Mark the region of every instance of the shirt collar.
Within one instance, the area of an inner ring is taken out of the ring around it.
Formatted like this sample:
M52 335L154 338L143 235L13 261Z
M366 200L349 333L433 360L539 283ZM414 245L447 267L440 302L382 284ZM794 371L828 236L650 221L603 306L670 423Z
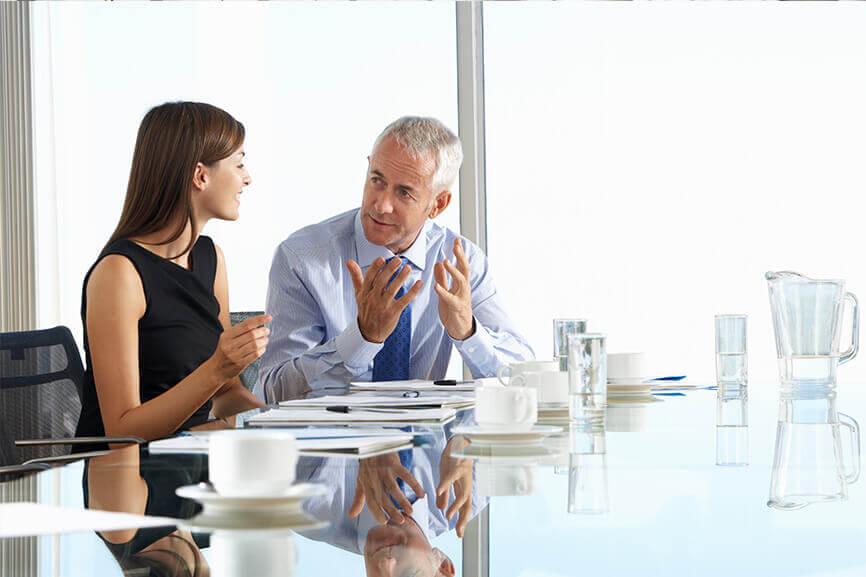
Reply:
M372 244L367 239L364 233L359 209L356 214L354 221L354 227L356 251L358 259L358 263L363 269L367 268L380 256L387 260L395 255L386 247ZM418 270L424 270L426 262L427 233L432 221L428 219L425 223L415 242L405 251L400 255Z

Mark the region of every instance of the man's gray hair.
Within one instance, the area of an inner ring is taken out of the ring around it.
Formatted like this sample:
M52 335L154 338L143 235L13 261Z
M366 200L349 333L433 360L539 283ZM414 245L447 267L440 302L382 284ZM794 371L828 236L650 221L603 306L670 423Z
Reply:
M450 188L456 179L463 159L462 146L458 137L441 122L431 117L404 116L389 124L377 138L373 147L373 153L385 138L391 136L416 159L428 153L432 153L436 159L437 166L432 178L431 186L434 194Z

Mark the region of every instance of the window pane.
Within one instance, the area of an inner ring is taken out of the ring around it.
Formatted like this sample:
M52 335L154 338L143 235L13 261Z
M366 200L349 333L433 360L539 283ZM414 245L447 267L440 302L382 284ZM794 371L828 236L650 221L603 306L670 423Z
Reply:
M866 270L862 265L862 196L866 186L863 160L866 156L866 78L861 71L866 52L866 6L856 4L614 3L496 3L484 5L489 253L499 284L540 357L552 355L551 318L558 316L586 316L590 329L608 333L608 352L647 351L658 374L687 374L695 382L714 380L713 315L721 313L748 313L751 382L777 383L775 356L764 271L795 270L821 278L846 278L851 291L866 295ZM866 363L854 363L839 370L843 382L866 378Z
M446 3L52 3L35 6L35 42L40 81L36 88L40 201L42 205L40 269L48 282L56 250L57 283L42 289L42 323L61 322L80 334L79 306L82 279L117 223L123 201L138 122L150 107L172 99L201 100L224 108L247 126L246 161L254 182L243 194L240 221L232 223L212 221L205 230L225 250L233 310L256 310L264 307L268 271L275 247L294 230L360 205L367 156L375 138L387 123L404 114L432 115L457 131L456 62L454 6ZM439 221L459 230L459 194ZM60 298L59 311L52 315L50 298ZM46 216L56 206L56 223ZM52 204L52 183L56 188L56 205Z

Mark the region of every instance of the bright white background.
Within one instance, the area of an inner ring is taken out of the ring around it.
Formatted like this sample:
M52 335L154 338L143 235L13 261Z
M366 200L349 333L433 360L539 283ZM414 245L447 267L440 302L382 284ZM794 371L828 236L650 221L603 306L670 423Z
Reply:
M223 248L228 262L231 310L261 310L264 306L270 262L277 245L295 230L359 205L366 171L366 157L376 136L389 122L404 114L436 116L457 131L455 10L452 4L306 3L48 3L35 5L36 111L39 218L40 325L65 324L81 335L80 306L82 280L116 225L123 202L137 127L148 108L170 100L200 100L222 107L246 125L246 162L254 182L242 195L241 217L236 223L212 222L204 230ZM459 194L455 194L452 205L439 222L459 229Z
M488 250L497 281L539 356L552 355L551 319L557 316L588 317L590 328L608 334L608 352L646 350L658 371L708 381L714 378L713 316L722 313L748 313L752 383L778 382L764 271L793 270L821 278L847 278L849 290L866 299L862 199L866 189L866 9L862 3L491 3L484 6L487 154ZM840 370L840 382L866 381L866 359L860 357Z

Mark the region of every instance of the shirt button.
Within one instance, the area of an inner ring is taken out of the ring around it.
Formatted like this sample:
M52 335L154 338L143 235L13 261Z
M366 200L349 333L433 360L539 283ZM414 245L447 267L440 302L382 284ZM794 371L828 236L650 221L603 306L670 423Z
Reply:
M472 346L474 347L469 347L468 351L471 353L474 353L476 349L476 347Z

